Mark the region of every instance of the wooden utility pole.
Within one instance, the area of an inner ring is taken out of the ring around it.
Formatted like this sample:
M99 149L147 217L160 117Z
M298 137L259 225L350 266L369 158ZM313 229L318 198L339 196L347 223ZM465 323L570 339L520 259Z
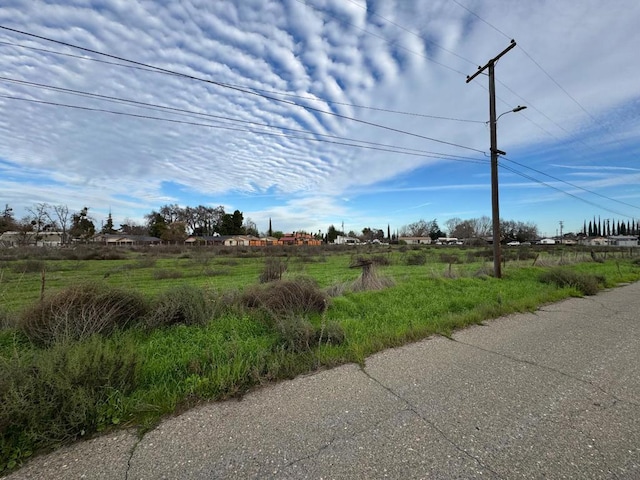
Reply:
M506 153L497 149L497 124L495 98L495 77L494 68L497 61L510 50L516 46L515 40L511 40L511 44L494 58L488 61L486 65L478 68L477 72L471 76L467 76L466 84L468 83L485 70L488 69L489 83L490 135L491 147L491 180L492 202L492 223L493 247L494 275L497 279L502 277L501 266L500 225L499 206L498 183L498 155Z

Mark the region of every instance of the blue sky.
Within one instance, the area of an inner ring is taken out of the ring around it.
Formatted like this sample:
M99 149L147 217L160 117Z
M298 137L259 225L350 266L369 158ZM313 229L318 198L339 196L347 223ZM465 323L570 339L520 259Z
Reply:
M640 43L640 3L635 0L602 1L418 0L183 0L176 2L105 0L33 1L4 0L0 19L0 87L0 202L9 204L19 218L36 203L65 204L74 212L87 205L98 226L111 210L116 226L126 220L142 223L144 214L165 204L224 206L227 211L240 210L266 232L271 217L274 230L324 231L332 224L357 232L366 227L395 230L420 219L437 219L442 227L452 217L464 219L491 215L487 77L482 74L468 84L464 80L516 39L518 45L496 64L498 114L526 104L527 110L502 116L498 123L498 146L508 154L500 160L500 205L502 218L536 223L543 234L554 235L563 220L565 232L581 230L583 221L596 216L624 221L640 218L640 67L635 50ZM46 40L50 39L139 62L134 64ZM166 74L140 64L194 77Z

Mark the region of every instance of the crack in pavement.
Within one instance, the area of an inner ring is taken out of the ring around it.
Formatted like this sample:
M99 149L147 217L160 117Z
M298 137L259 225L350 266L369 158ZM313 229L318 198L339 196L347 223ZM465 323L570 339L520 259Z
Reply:
M383 423L404 411L412 411L408 408L404 408L393 412L372 425L344 436L335 436L325 444L320 447L315 451L309 454L291 461L282 467L279 472L274 472L269 478L273 478L277 474L285 471L292 466L305 460L313 458L319 455L328 448L338 441L351 439L366 432L374 429Z
M564 371L529 360L519 358L503 353L492 350L459 340L450 337L450 340L469 347L494 355L502 357L515 362L525 364L545 370L550 371L586 385L588 385L598 390L602 393L612 398L618 402L630 404L636 407L640 407L640 403L634 402L633 400L621 399L614 394L607 391L600 386L589 380L586 380Z
M484 469L492 473L496 478L501 479L503 478L494 470L488 465L483 463L479 458L473 455L458 445L450 438L446 434L443 430L439 428L430 420L426 416L422 415L414 405L401 395L399 394L366 371L365 367L360 366L363 374L401 401L407 406L409 411L413 412L415 415L432 428L447 442L462 454L475 462Z
M131 462L136 450L138 446L142 441L144 437L144 435L140 435L138 439L132 447L130 453L129 457L127 460L127 468L125 474L125 480L128 480L129 476L129 472L131 468Z

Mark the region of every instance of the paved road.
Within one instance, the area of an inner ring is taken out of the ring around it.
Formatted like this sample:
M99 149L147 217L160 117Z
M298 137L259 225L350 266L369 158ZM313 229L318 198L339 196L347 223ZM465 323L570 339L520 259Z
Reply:
M218 478L335 479L471 479L475 478L640 479L640 282L586 298L572 299L544 307L535 313L513 315L456 333L452 340L437 337L370 357L364 369L352 364L260 389L237 401L209 404L166 420L140 440L131 432L121 432L78 444L36 459L8 478L103 479L210 479Z

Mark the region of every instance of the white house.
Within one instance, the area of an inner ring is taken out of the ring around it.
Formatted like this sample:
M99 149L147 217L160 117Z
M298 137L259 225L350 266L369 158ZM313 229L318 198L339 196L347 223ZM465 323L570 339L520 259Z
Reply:
M359 242L360 241L356 238L345 236L338 235L333 243L337 245L351 245L358 244Z
M613 246L628 247L638 246L639 242L638 237L634 236L617 235L613 236L609 236L608 239L609 245Z
M556 243L557 242L553 239L549 238L544 238L537 242L541 245L555 245Z
M432 243L432 239L431 238L427 236L428 237L399 237L399 241L402 242L406 243L408 245L427 245Z

